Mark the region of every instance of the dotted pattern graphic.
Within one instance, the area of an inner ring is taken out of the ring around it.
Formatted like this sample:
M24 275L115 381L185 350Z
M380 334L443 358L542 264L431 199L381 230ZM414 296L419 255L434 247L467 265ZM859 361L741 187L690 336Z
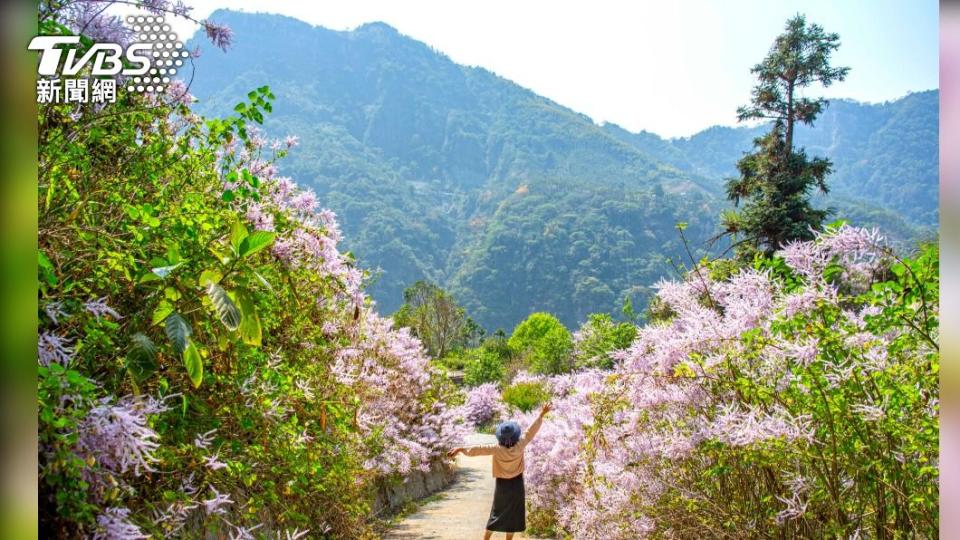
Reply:
M127 80L127 91L132 92L163 92L165 87L190 55L176 34L171 31L171 27L164 23L163 17L155 16L129 16L126 20L134 32L135 41L139 43L148 43L152 45L151 57L151 66L147 74L137 76Z

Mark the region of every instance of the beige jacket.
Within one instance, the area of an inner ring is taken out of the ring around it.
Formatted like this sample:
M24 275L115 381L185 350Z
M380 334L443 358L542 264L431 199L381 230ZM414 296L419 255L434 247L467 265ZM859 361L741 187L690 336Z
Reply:
M464 448L463 453L468 456L482 456L489 455L493 456L492 472L494 477L507 479L516 477L524 472L524 450L526 445L535 437L541 426L544 417L540 416L521 437L517 444L509 448L496 444L483 445Z

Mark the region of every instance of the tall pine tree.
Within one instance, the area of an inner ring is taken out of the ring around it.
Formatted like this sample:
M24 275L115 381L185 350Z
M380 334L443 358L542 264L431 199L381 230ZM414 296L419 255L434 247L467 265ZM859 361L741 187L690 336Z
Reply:
M748 258L757 252L771 254L789 240L804 240L812 238L812 231L821 227L828 212L811 206L810 197L814 189L827 193L826 177L831 171L832 163L826 158L809 158L803 149L794 150L794 134L797 123L811 125L828 102L823 98L800 97L800 90L816 83L826 87L845 78L849 67L830 67L830 56L839 46L839 36L835 33L825 33L821 26L807 23L804 16L797 15L787 21L784 33L777 37L765 59L750 70L757 78L750 105L738 108L738 120L764 119L773 121L770 132L754 140L754 150L736 163L741 176L727 180L727 195L739 209L726 212L722 218L726 233L738 236L737 253Z

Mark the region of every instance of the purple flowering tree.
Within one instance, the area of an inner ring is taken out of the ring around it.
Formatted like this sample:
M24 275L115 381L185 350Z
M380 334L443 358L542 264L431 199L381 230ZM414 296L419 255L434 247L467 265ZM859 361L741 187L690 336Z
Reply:
M793 243L761 267L718 276L711 267L693 271L683 282L662 282L657 296L668 314L659 321L639 329L632 346L616 354L617 364L609 374L577 373L575 384L553 382L555 417L531 445L527 477L535 522L562 530L577 538L636 538L654 535L734 537L775 532L804 537L837 534L854 537L895 530L936 535L938 435L937 257L934 245L909 260L898 259L875 232L842 225L808 242Z

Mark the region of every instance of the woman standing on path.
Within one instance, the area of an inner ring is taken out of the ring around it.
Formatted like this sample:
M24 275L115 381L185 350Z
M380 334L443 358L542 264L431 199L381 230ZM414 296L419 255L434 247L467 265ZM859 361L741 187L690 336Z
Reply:
M541 426L545 414L552 408L549 403L544 405L538 417L530 427L527 433L522 435L519 425L512 421L500 423L496 430L496 436L499 444L494 444L452 449L448 455L452 457L461 452L468 456L479 456L492 455L492 472L496 480L494 499L483 540L489 540L493 532L506 532L506 540L511 540L515 532L525 531L525 494L523 478L525 446L534 438Z

